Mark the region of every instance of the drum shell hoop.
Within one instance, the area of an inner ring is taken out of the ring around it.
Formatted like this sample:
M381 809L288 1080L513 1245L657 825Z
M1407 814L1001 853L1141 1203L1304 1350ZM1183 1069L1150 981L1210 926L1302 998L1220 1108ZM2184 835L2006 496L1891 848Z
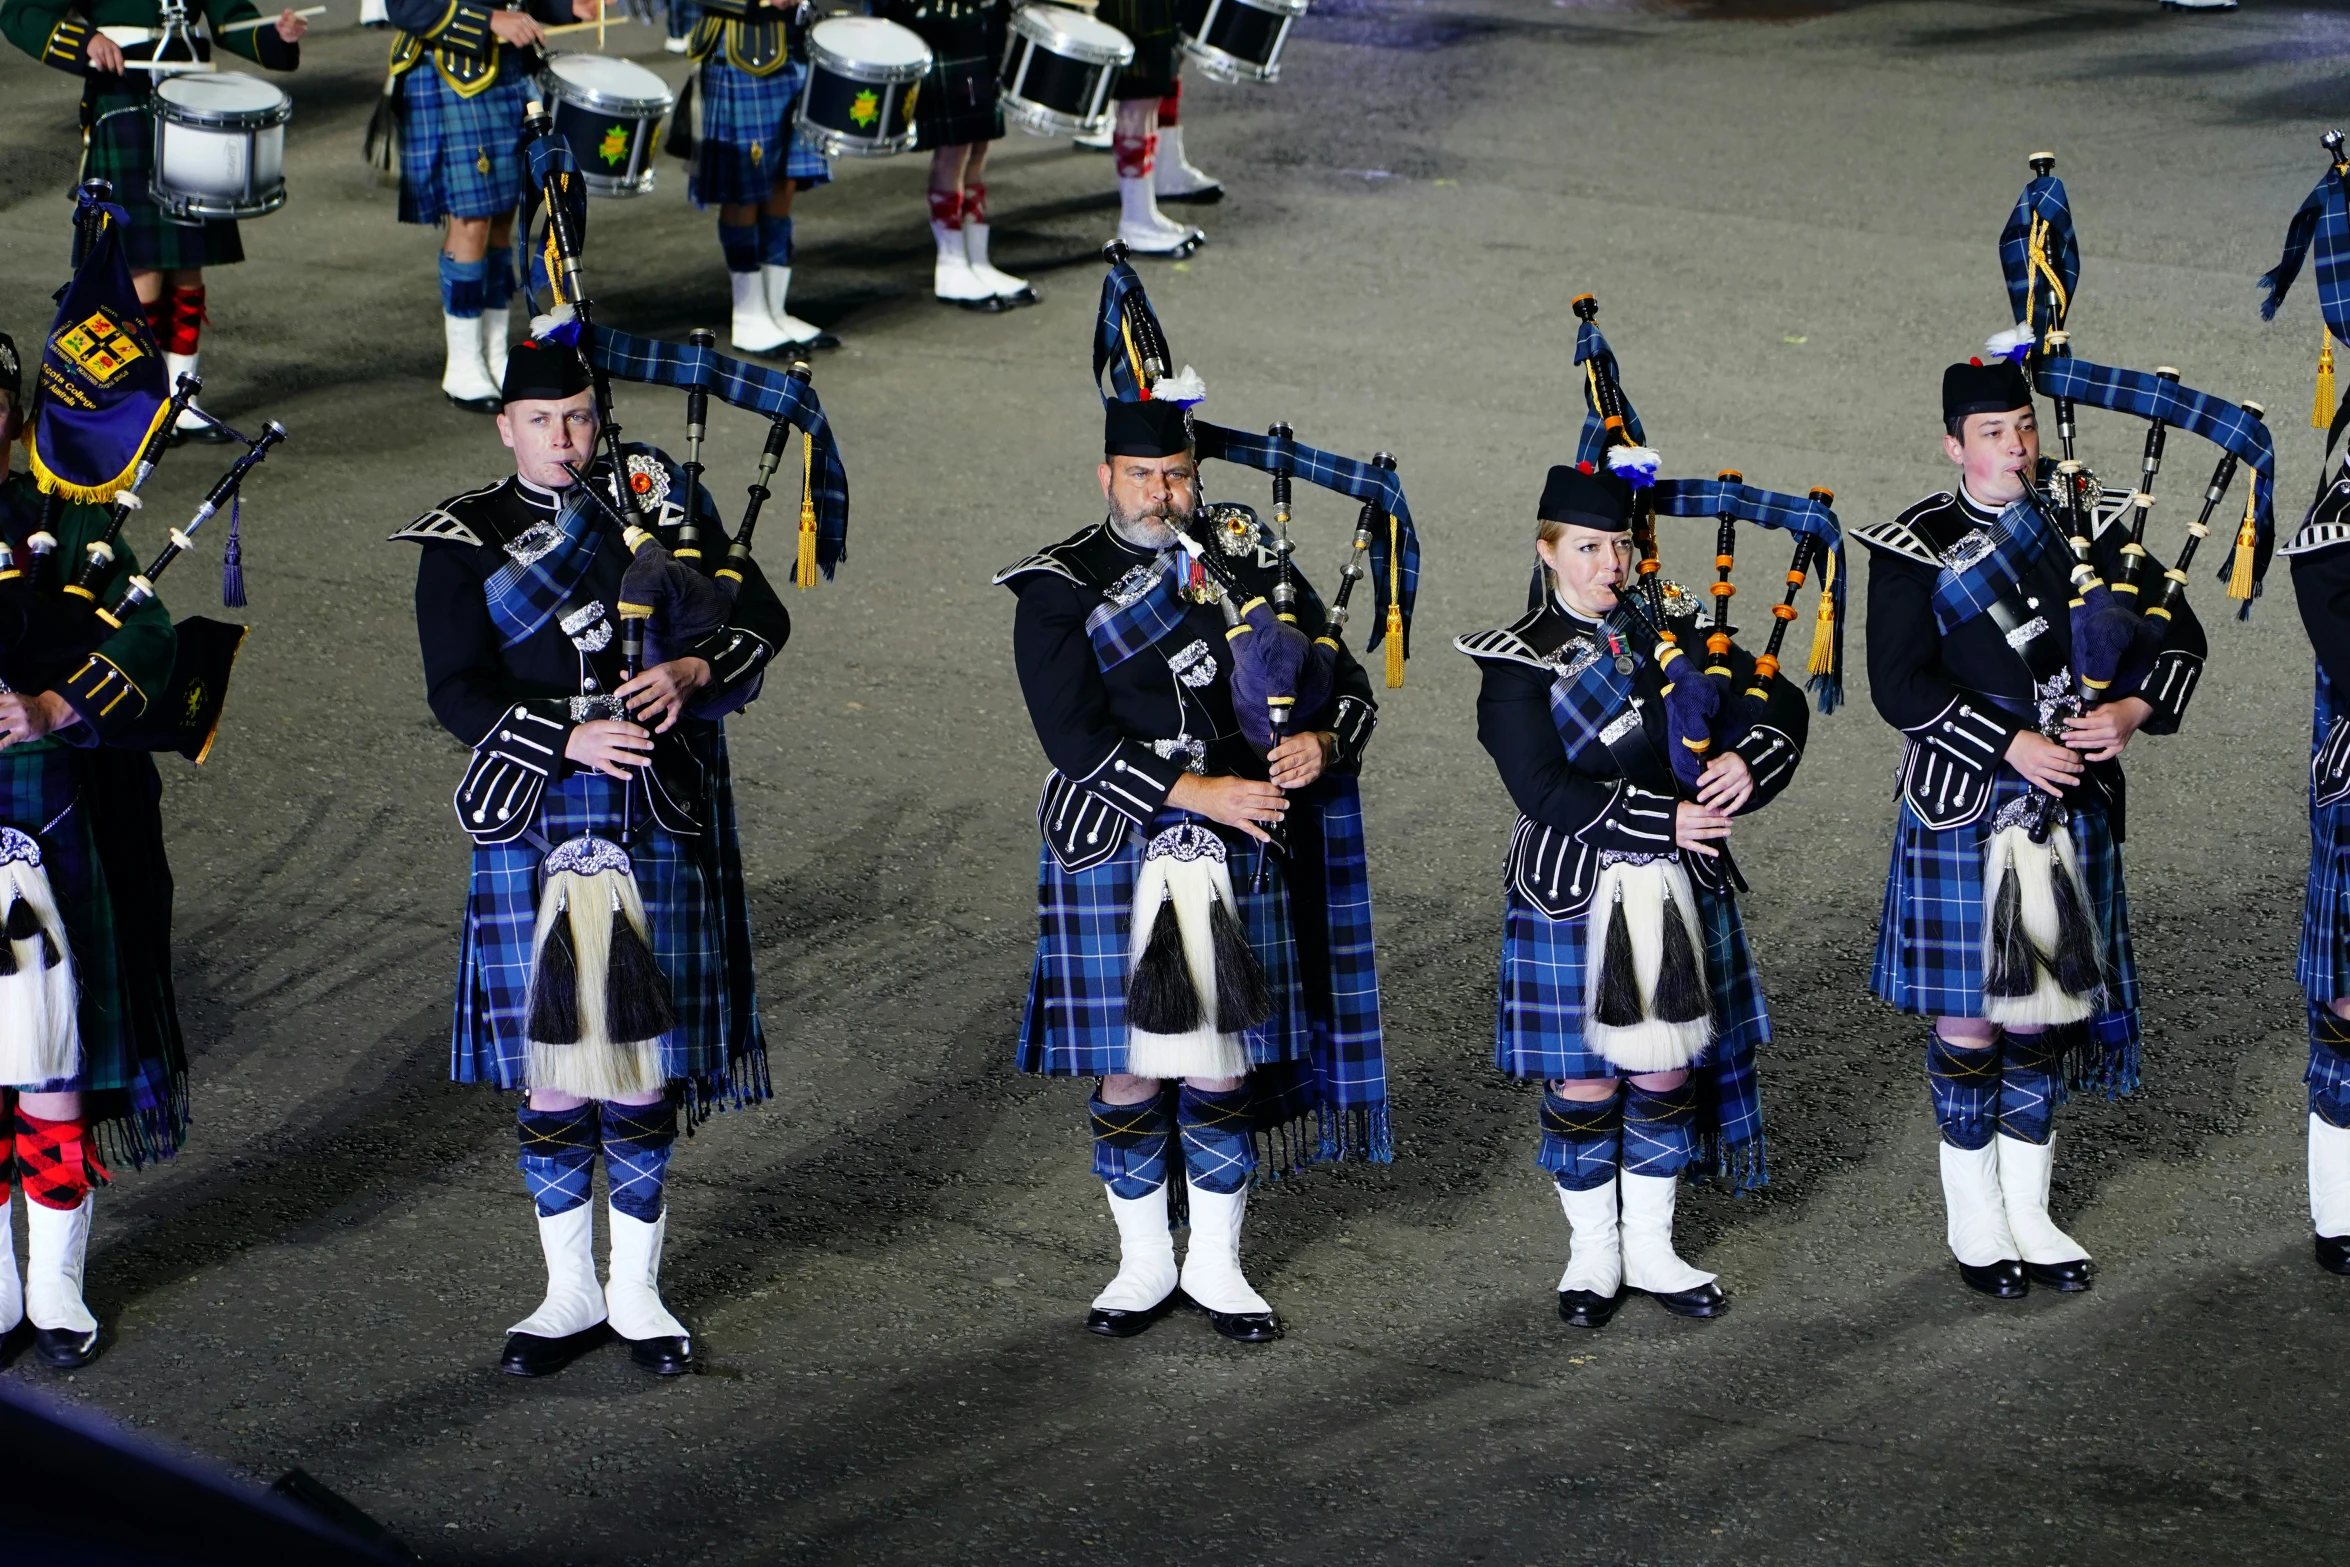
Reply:
M1210 75L1229 82L1250 81L1269 84L1279 80L1281 55L1294 22L1306 9L1305 5L1260 4L1252 0L1193 0L1198 16L1183 27L1183 51L1199 61Z
M808 47L810 64L821 66L831 74L866 86L910 85L919 81L931 68L927 60L913 66L896 66L874 65L846 59L827 49L812 38Z
M1107 124L1109 96L1119 70L1117 66L1075 59L1049 51L1043 45L1016 35L1007 53L1002 103L1006 116L1024 128L1043 135L1069 134ZM1081 92L1065 91L1081 76L1091 76ZM1034 46L1023 50L1023 41Z
M1134 45L1120 34L1120 48L1066 33L1038 13L1055 7L1025 6L1015 16L1012 23L1013 45L1023 38L1031 40L1046 52L1080 63L1123 68L1134 59Z
M293 116L293 106L289 97L267 110L205 112L193 110L156 95L150 98L149 109L158 119L169 118L176 123L203 130L239 131L268 129L288 124Z
M674 107L674 98L665 91L658 97L628 97L581 83L551 67L539 79L543 99L553 101L556 127L572 145L575 160L590 196L626 198L647 194L655 189L657 169L652 166L661 121ZM592 119L612 118L634 122L624 168L615 171L603 166L594 146L584 146L570 135L565 123L567 113Z
M182 225L247 220L268 216L283 207L287 198L283 172L283 129L292 117L292 100L280 90L275 103L263 109L195 110L164 96L160 80L150 92L147 105L153 125L152 158L148 198L167 223ZM233 138L242 144L233 164L242 183L243 199L217 190L175 188L166 183L175 160L168 155L170 131L174 128L201 136Z

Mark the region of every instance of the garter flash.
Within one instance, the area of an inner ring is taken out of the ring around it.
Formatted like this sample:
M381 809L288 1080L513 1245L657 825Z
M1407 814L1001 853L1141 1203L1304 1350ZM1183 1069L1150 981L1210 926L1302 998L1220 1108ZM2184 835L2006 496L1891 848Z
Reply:
M35 839L16 828L0 828L0 898L5 900L4 931L0 931L0 1085L31 1085L74 1076L81 1070L82 1054L77 1021L78 986L65 931Z
M1131 920L1126 1073L1148 1077L1236 1078L1250 1070L1244 1035L1270 1018L1275 1008L1266 977L1239 921L1223 843L1213 831L1184 822L1156 835L1148 845L1138 879Z
M1712 1035L1711 1003L1692 888L1683 865L1670 858L1620 858L1604 862L1586 919L1585 1035L1596 1050L1627 1073L1656 1073L1684 1068L1703 1052Z
M656 1091L664 1083L659 1041L677 1022L669 987L647 944L648 921L626 852L611 840L584 834L560 844L544 861L544 885L535 928L526 1031L530 1046L529 1084L602 1101Z
M1998 826L1987 849L1983 921L1984 1018L2001 1025L2056 1026L2084 1020L2095 1012L2104 986L2100 941L2081 882L2075 846L2067 825L2058 821L2045 843L2034 843L2026 825Z

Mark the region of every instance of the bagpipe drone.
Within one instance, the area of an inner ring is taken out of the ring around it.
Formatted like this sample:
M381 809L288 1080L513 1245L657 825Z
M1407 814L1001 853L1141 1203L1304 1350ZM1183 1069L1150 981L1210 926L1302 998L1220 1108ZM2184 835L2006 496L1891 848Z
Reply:
M559 530L592 549L599 533L617 538L630 557L618 591L620 683L680 653L728 624L747 582L762 579L752 559L756 529L795 428L801 436L801 489L793 577L802 589L831 577L846 554L848 495L845 471L804 362L779 372L718 354L713 333L697 330L683 346L599 326L585 274L586 187L570 147L540 103L532 102L526 120L537 241L530 246L535 340L575 351L585 369L598 415L599 464L577 468L558 517ZM677 1021L668 986L648 944L650 928L627 848L652 823L684 837L700 835L704 769L676 730L655 737L654 759L623 784L615 822L556 844L543 862L526 1027L534 1058L532 1078L600 1098L659 1087L659 1040ZM705 485L704 448L711 396L769 421L741 520L730 533ZM686 458L674 467L657 451L622 443L610 385L614 379L675 388L685 393ZM720 705L694 709L698 718L717 718L750 700L758 684L750 682ZM482 792L474 778L496 759L478 756L458 804ZM607 692L603 717L630 716Z
M1184 612L1181 586L1209 586L1226 622L1233 709L1244 739L1268 755L1292 733L1292 718L1321 709L1332 695L1353 594L1360 582L1371 582L1373 629L1366 648L1385 648L1387 686L1400 687L1419 572L1419 541L1391 455L1360 462L1302 444L1285 422L1258 436L1206 422L1188 412L1206 398L1205 385L1188 365L1176 372L1163 329L1120 243L1104 250L1107 265L1093 348L1093 378L1104 401L1173 403L1185 409L1195 455L1254 467L1270 475L1272 524L1267 530L1246 505L1204 502L1192 517L1172 519L1177 540L1145 596L1121 612L1158 616L1143 631L1171 629ZM1234 1074L1248 1068L1238 1037L1270 1017L1274 999L1237 918L1225 849L1213 830L1185 822L1158 834L1147 848L1132 908L1129 1071L1162 1045L1225 1050ZM1293 566L1295 489L1300 478L1361 503L1335 595L1325 608ZM1328 774L1293 805L1292 819L1310 817L1325 831L1343 814L1349 833L1359 833L1359 798L1352 777ZM1274 834L1277 853L1294 850L1295 820ZM1242 564L1271 582L1263 590L1242 575Z

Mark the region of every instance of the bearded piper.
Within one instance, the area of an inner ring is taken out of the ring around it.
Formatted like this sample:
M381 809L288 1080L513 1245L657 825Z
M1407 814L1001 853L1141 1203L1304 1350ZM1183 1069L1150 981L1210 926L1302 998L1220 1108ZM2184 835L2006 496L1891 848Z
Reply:
M693 636L654 625L639 653L643 609L623 589L647 545L625 541L617 519L639 515L666 546L715 508L694 477L651 446L624 446L625 487L605 459L592 463L601 401L575 348L531 340L509 358L499 430L515 461L510 478L447 500L393 537L421 545L415 603L429 702L437 719L474 753L455 802L474 847L455 1006L452 1077L528 1094L518 1113L521 1169L536 1210L549 1284L543 1304L508 1333L500 1368L521 1377L552 1374L617 1333L638 1365L663 1376L692 1369L692 1337L661 1300L657 1275L666 1231L665 1174L679 1124L769 1097L723 719L759 695L768 664L789 635L789 617L748 554L726 559L740 583L715 624ZM606 1171L609 1230L607 1283L597 1288L591 1195L598 1149ZM600 337L599 354L646 346Z
M1115 259L1096 329L1096 379L1110 365L1099 472L1107 518L1009 567L994 579L1018 595L1013 647L1028 711L1051 766L1040 803L1039 944L1016 1057L1021 1071L1100 1079L1090 1104L1095 1164L1120 1238L1120 1268L1089 1310L1088 1329L1109 1338L1138 1335L1179 1302L1203 1311L1223 1337L1253 1344L1280 1336L1280 1320L1240 1266L1241 1231L1262 1138L1292 1152L1282 1162L1391 1154L1358 775L1377 714L1369 682L1320 599L1248 507L1202 503L1198 465L1203 450L1309 477L1401 513L1391 474L1276 438L1263 443L1194 419L1205 388L1189 367L1172 374L1158 324L1123 258ZM1178 1271L1170 1227L1187 1208L1191 1242ZM1268 648L1300 655L1262 691ZM1395 553L1392 579L1409 592L1404 556ZM1380 636L1401 637L1401 600Z

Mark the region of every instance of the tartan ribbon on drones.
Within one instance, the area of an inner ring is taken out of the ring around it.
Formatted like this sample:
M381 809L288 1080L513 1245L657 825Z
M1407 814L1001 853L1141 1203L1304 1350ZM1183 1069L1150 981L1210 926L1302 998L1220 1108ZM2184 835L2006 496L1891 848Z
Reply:
M1366 651L1380 647L1386 635L1389 605L1400 605L1403 646L1407 650L1420 573L1420 544L1403 489L1395 472L1314 448L1290 438L1256 434L1195 420L1195 450L1200 459L1222 459L1271 473L1282 471L1363 503L1376 503L1389 521L1385 528L1372 528L1368 576L1376 594L1371 631L1364 644Z
M559 135L533 137L526 145L530 174L529 203L535 210L552 180L560 191L570 230L576 241L584 246L587 215L587 194L568 141ZM572 302L565 296L553 223L542 223L537 241L529 247L528 287L534 301L546 297L550 311ZM577 330L539 334L534 322L534 335L544 335L563 342L573 341Z
M1651 488L1654 509L1659 515L1718 518L1726 515L1760 527L1790 532L1817 544L1816 568L1830 607L1831 662L1809 681L1822 713L1831 712L1842 702L1843 630L1848 621L1846 603L1848 579L1840 524L1831 508L1818 498L1765 490L1736 480L1718 479L1659 480Z
M87 188L80 192L75 217L80 255L73 275L60 294L58 309L38 365L25 437L32 470L41 489L74 502L104 505L132 482L142 452L164 416L170 396L167 365L133 285L122 241L129 220L124 208L97 200Z
M1110 374L1110 388L1101 392L1105 403L1113 399L1134 402L1149 400L1149 392L1136 375L1135 367L1140 346L1127 341L1129 308L1147 318L1154 333L1158 323L1140 279L1128 262L1114 261L1105 276L1098 314L1093 355L1093 375L1099 391L1105 366ZM1161 365L1162 371L1172 371L1173 365Z
M701 348L641 337L598 325L592 355L598 369L613 378L686 390L701 388L727 404L773 419L781 416L800 430L812 453L811 480L817 516L816 562L828 580L845 557L848 514L847 480L832 432L813 386L805 380Z
M1607 429L1597 393L1598 377L1602 370L1621 386L1614 354L1594 321L1586 320L1579 324L1574 354L1574 365L1584 368L1584 395L1587 411L1578 439L1577 462L1595 472L1605 466L1605 452L1614 442ZM1635 445L1645 445L1645 434L1627 393L1624 397L1625 432Z
M2350 343L2350 191L2345 188L2350 178L2340 166L2330 166L2290 221L2279 263L2257 281L2266 292L2260 308L2264 320L2273 319L2298 276L2305 259L2314 248L2316 284L2321 315L2332 336Z
M2064 184L2052 174L2038 174L2026 184L1999 241L2000 261L2016 322L2031 328L2035 348L2044 340L2047 331L2064 323L2079 276L2080 253Z
M2234 403L2146 372L2119 369L2068 356L2043 359L2034 378L2041 395L2165 422L2198 435L2229 452L2254 470L2253 492L2237 542L2239 551L2249 549L2249 575L2240 594L2231 586L2230 596L2246 600L2256 595L2274 545L2273 493L2276 467L2275 447L2269 427Z

